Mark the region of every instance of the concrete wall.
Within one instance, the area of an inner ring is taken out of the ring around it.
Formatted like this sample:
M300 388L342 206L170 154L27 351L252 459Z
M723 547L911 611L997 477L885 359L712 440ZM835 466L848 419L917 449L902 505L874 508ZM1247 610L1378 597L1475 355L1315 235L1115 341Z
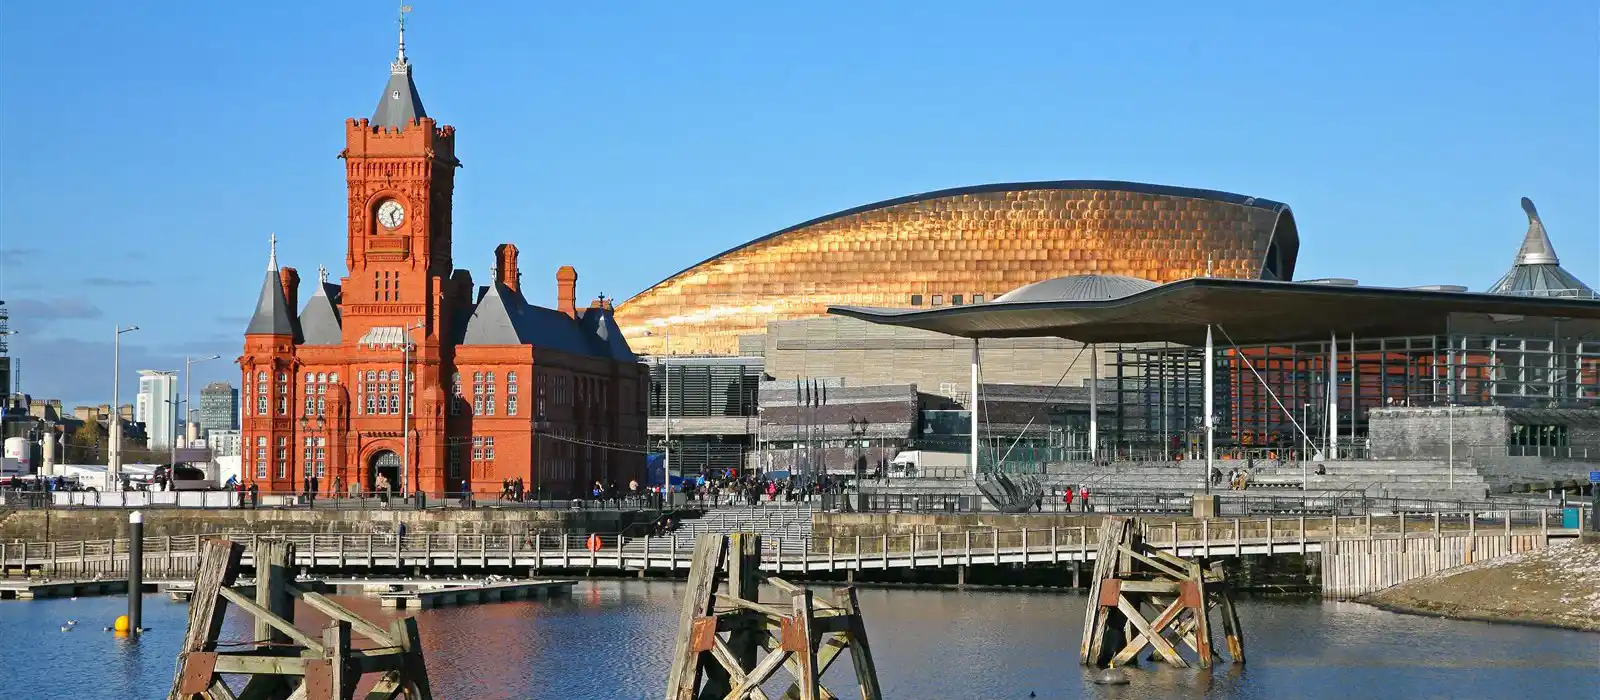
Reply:
M1369 435L1373 459L1381 460L1444 459L1448 455L1453 431L1456 455L1465 459L1471 452L1471 446L1497 445L1502 446L1507 443L1510 422L1505 409L1500 407L1459 407L1458 408L1394 408L1372 409L1369 413Z
M230 533L355 534L393 531L398 523L405 523L410 533L508 534L536 531L556 531L613 533L648 517L633 512L541 510L374 510L354 511L266 509L212 510L144 509L146 536L219 535ZM24 510L0 511L0 541L68 541L125 538L128 511L116 509L82 510Z
M972 341L932 332L872 324L841 316L776 322L768 323L764 352L766 374L777 378L810 377L842 377L846 386L915 384L921 392L954 398L969 392ZM1073 368L1062 383L1066 386L1082 386L1089 374L1089 356L1087 352L1072 366L1081 344L1057 338L986 339L981 346L982 380L987 383L1055 385L1070 364ZM1102 377L1114 376L1114 354L1101 352Z

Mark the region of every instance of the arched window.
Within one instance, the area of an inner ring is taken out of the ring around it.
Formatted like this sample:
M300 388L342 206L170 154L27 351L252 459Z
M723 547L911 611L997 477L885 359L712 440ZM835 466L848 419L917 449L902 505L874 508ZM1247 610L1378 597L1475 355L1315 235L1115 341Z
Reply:
M258 382L266 382L268 378L266 371L260 371L257 376Z
M305 379L306 383L314 383L315 379L315 374L311 372L305 372Z
M329 383L338 383L339 380L338 373L334 372L335 373L329 373L328 377Z
M327 381L327 375L324 373L317 373L317 383L323 383Z
M399 374L398 370L389 370L388 377L389 381L394 382L399 380Z
M376 380L376 373L370 370L366 372L366 379L368 382L372 382Z

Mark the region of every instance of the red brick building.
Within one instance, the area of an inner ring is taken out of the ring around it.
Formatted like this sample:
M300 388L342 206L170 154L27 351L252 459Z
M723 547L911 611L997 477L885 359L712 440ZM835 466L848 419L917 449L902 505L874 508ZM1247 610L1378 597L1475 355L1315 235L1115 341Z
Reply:
M576 271L560 267L556 309L531 305L521 294L517 247L508 243L495 248L493 278L480 286L452 258L452 193L457 166L455 130L426 116L412 78L401 31L399 51L374 118L346 121L344 159L348 189L348 275L335 286L320 272L304 299L296 270L277 266L275 246L240 358L243 472L264 492L299 492L313 475L324 493L356 483L369 490L382 473L397 491L458 492L465 480L476 493L498 493L503 479L521 476L528 488L559 497L583 493L595 481L621 484L644 475L643 455L596 444L644 445L649 376L622 337L607 299L576 306Z

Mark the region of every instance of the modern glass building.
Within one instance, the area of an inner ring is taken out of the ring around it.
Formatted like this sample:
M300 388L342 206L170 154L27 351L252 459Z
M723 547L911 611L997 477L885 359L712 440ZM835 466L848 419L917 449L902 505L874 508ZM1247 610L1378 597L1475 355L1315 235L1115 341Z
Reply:
M1587 459L1600 456L1600 297L1562 267L1531 201L1523 200L1530 226L1511 269L1485 293L1438 285L1407 288L1368 287L1344 279L1296 281L1197 278L1157 285L1124 277L1082 274L1036 284L981 307L932 309L833 308L836 314L899 327L924 329L970 339L975 346L996 338L1059 337L1080 342L1116 359L1098 383L1099 429L1054 442L1091 445L1103 456L1139 455L1167 459L1204 450L1209 393L1215 447L1240 453L1254 450L1389 459L1491 456ZM1068 420L1060 426L1069 432L1090 431L1085 423Z

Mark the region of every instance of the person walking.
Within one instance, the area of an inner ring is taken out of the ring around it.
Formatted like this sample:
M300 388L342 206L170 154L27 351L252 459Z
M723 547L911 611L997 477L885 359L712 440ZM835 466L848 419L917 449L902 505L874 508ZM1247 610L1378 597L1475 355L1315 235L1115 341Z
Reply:
M470 507L471 503L471 493L469 481L465 478L463 478L460 483L461 496L460 497L460 505L463 507Z
M332 485L331 494L333 498L338 499L343 491L343 484L340 476L336 475L333 480Z
M1080 486L1079 494L1078 494L1082 509L1085 513L1089 512L1090 506L1089 502L1090 496L1090 492L1087 484Z
M1066 512L1071 513L1074 496L1074 487L1070 484L1064 489L1063 500Z

